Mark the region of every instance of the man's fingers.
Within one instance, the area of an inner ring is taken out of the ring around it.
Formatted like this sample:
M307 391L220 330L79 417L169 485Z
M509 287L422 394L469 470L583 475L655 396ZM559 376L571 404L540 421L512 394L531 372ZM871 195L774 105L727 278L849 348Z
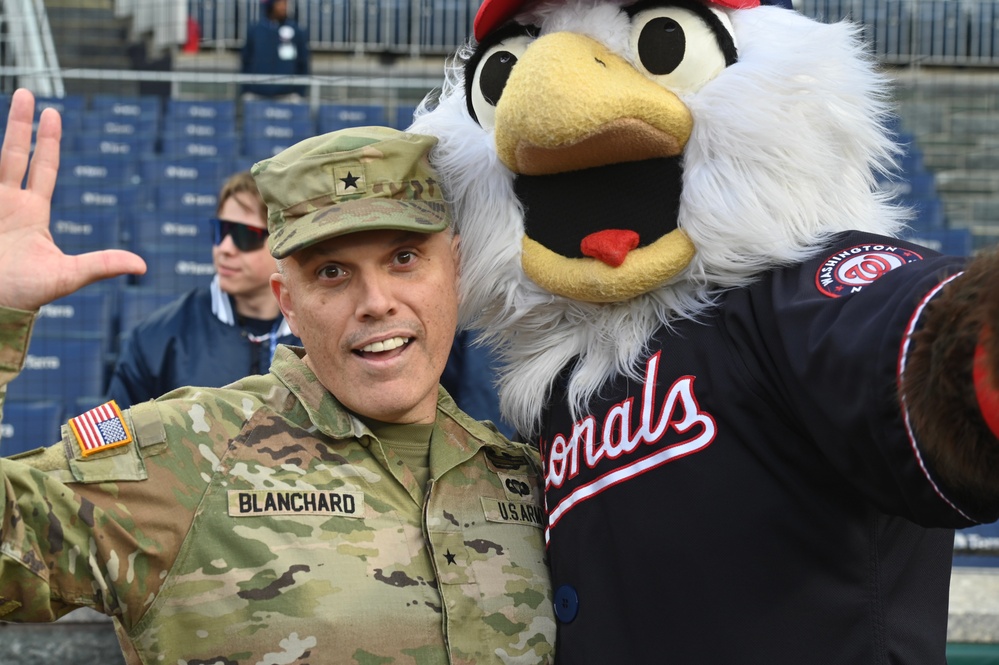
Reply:
M30 91L23 89L17 89L12 97L2 149L0 149L0 184L12 187L20 187L25 174L30 153L33 126L34 98Z
M56 110L49 108L42 111L37 132L34 154L31 160L27 184L27 188L36 194L50 200L54 190L60 160L61 118Z

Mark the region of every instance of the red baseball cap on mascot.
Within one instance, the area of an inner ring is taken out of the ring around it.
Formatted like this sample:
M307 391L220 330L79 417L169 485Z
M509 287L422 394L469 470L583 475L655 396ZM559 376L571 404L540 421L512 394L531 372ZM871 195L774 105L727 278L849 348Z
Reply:
M529 0L484 0L474 20L473 27L475 39L480 41L488 34L514 16ZM709 0L712 4L716 4L729 9L746 9L756 7L761 4L760 0ZM781 2L775 3L771 0L771 4L786 4Z

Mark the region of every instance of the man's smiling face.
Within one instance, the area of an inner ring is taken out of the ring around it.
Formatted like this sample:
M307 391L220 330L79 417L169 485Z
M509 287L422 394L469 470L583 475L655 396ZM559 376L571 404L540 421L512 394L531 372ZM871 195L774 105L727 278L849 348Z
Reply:
M357 232L332 238L300 250L282 261L282 273L273 278L272 287L293 332L301 338L307 351L306 361L323 384L344 406L361 416L392 423L431 422L435 419L438 383L450 351L457 322L458 290L457 237L447 231L429 234L391 230Z

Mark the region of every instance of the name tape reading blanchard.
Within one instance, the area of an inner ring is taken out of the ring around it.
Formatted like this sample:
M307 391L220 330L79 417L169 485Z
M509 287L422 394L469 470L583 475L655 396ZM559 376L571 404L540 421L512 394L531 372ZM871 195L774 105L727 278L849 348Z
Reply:
M347 492L296 490L228 490L228 511L230 516L243 517L269 515L318 515L360 518L364 517L364 495L360 492Z

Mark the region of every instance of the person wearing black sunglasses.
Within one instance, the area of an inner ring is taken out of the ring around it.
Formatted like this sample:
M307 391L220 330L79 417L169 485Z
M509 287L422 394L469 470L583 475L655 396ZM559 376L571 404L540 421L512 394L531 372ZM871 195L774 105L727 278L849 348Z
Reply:
M270 277L276 270L275 260L267 250L266 206L249 172L243 171L230 176L221 188L216 216L210 220L213 243L212 253L216 274L208 286L190 291L157 311L127 334L109 383L108 396L122 408L155 398L180 386L197 385L219 387L249 374L267 373L278 344L300 345L283 317L269 284Z

